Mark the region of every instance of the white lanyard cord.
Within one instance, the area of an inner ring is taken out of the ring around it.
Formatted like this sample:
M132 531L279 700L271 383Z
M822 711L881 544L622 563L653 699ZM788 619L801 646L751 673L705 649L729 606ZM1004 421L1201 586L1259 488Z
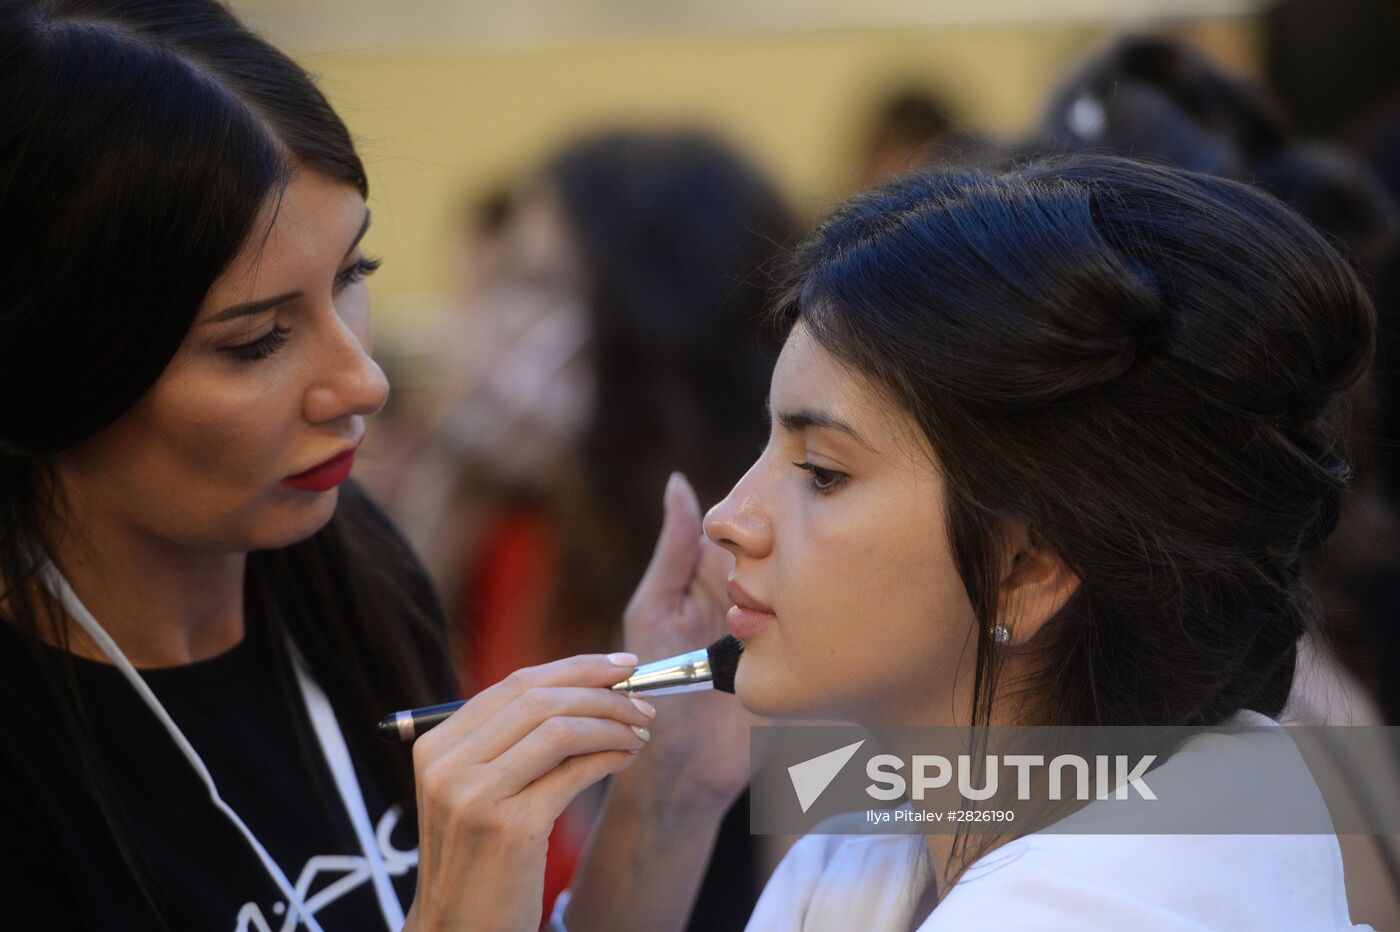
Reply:
M82 603L52 561L45 557L39 562L38 571L49 588L60 600L67 611L122 673L156 716L206 786L211 800L234 824L257 855L287 901L290 920L298 919L314 932L324 932L314 917L306 909L304 901L268 852L241 818L221 797L213 779L203 761L160 702L121 650Z
M390 880L354 770L351 758L331 706L324 692L312 677L307 664L288 636L287 641L312 724L370 869L374 890L389 932L398 932L405 924L405 916L400 902Z

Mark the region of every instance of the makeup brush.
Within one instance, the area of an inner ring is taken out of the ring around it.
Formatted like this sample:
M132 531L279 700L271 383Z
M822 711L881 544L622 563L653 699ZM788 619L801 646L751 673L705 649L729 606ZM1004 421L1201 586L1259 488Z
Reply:
M736 671L743 645L737 638L727 635L705 648L638 665L630 677L610 687L613 691L665 695L714 689L734 693ZM410 742L447 718L469 700L460 700L443 704L391 713L378 724L379 736L388 743Z

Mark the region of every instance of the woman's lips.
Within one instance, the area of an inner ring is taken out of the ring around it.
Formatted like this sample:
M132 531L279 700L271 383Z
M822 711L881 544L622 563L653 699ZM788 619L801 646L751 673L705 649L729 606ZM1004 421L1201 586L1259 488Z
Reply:
M729 631L741 641L749 639L763 627L776 618L773 613L761 612L735 605L728 610L725 620Z
M293 488L311 491L326 491L338 485L350 476L353 466L355 446L307 471L284 479L283 484Z
M726 615L726 624L732 634L741 641L747 639L776 618L775 613L767 606L751 596L732 578L727 585L727 593L735 605L730 608Z

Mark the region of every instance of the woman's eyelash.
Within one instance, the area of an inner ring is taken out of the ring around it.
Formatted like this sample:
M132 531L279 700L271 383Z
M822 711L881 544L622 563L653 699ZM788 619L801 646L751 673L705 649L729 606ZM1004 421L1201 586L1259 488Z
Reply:
M336 288L344 287L360 281L378 269L383 264L381 259L362 256L351 266L338 274L335 279Z
M793 465L809 473L811 477L810 484L813 490L820 493L830 492L841 485L848 478L846 474L822 468L808 462L795 462Z
M249 343L227 348L227 352L240 362L252 362L266 358L284 345L292 328L278 325L261 338ZM361 256L355 263L335 277L335 288L342 288L362 280L379 268L382 263L381 259Z
M291 331L290 327L277 325L264 336L250 343L226 348L226 352L241 362L252 362L266 358L277 351L286 343L288 335ZM337 289L359 282L379 268L382 263L381 259L361 256L348 268L336 275L334 282Z
M252 362L265 358L280 349L285 343L292 328L278 325L261 338L249 343L227 348L227 352L240 362Z

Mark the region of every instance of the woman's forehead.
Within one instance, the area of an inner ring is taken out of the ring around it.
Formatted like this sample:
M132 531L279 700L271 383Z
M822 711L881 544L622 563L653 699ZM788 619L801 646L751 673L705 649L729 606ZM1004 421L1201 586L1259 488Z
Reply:
M815 339L807 326L800 320L788 335L775 368L770 393L769 405L772 416L780 420L796 414L798 424L825 418L849 426L859 438L859 444L872 452L885 453L898 449L908 449L912 440L925 453L928 446L914 418L897 405L868 377L829 352Z

